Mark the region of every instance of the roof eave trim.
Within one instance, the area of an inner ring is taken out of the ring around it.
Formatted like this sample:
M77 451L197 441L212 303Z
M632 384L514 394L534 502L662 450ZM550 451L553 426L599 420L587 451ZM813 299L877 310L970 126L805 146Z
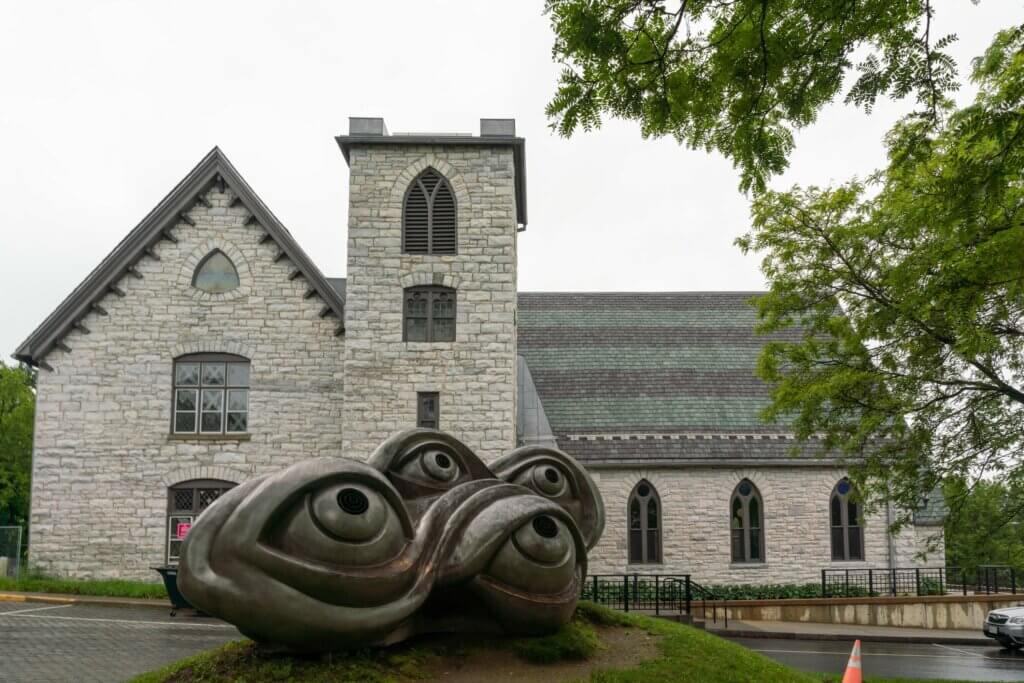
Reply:
M287 257L298 267L318 294L333 311L340 321L344 321L344 304L319 270L293 239L290 234L248 185L218 147L214 147L142 220L16 349L13 358L31 365L42 367L44 358L75 324L88 314L92 306L108 294L109 287L122 277L158 242L164 239L163 234L180 221L180 215L193 207L198 194L202 192L220 176L253 214L257 221L268 231Z

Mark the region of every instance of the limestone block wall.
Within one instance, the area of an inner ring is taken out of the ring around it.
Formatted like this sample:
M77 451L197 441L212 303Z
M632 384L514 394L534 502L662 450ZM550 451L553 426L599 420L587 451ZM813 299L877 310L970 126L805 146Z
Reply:
M227 193L208 192L211 209L198 204L188 212L196 226L180 222L172 231L178 242L161 241L155 249L160 261L146 258L137 265L141 280L127 274L117 285L126 295L109 294L100 303L109 315L91 314L83 321L91 333L72 332L65 340L72 352L54 350L45 358L55 371L39 371L31 508L30 563L48 573L79 577L115 577L155 580L150 566L165 562L167 487L188 479L217 478L237 483L306 458L341 454L344 338L334 336L337 319L318 317L322 301L303 298L305 279L288 280L293 267L288 260L273 262L278 249L273 243L259 244L263 228L243 225L249 213L243 206L228 207L233 197ZM172 364L176 355L203 351L235 353L250 358L249 437L209 440L171 436ZM190 286L194 266L213 248L220 248L236 263L242 287L222 295L203 294Z
M417 425L416 392L440 392L440 427L464 441L485 459L492 459L515 446L516 272L516 230L513 155L509 147L463 146L420 146L375 144L351 149L345 361L346 388L344 449L353 455L368 454L391 433ZM456 195L458 246L456 255L410 255L401 253L401 226L404 195L413 178L430 165L446 177ZM454 342L403 342L403 288L423 284L443 285L457 289L456 338Z
M822 569L888 567L889 545L885 515L871 515L864 521L865 559L861 562L835 562L831 561L829 503L832 488L845 472L829 467L747 468L694 468L670 469L600 469L591 471L604 498L607 522L603 538L589 555L589 573L688 573L702 584L741 583L753 584L818 582ZM642 478L653 484L662 502L663 564L630 565L627 560L627 500L633 488ZM765 563L733 564L730 555L729 503L734 488L745 477L758 486L764 506ZM920 547L915 529L905 530L894 539L895 555L899 567L944 567L944 553L937 552L924 559L915 557Z

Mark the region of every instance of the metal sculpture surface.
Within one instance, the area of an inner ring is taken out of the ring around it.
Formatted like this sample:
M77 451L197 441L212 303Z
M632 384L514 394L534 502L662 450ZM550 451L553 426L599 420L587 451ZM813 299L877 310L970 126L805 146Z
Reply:
M243 634L263 644L287 650L317 652L396 642L418 633L449 631L538 633L552 630L571 619L586 572L586 552L597 543L605 524L602 500L593 480L575 460L558 449L524 446L486 465L468 447L446 433L415 428L386 440L366 462L346 458L309 460L243 484L223 495L195 522L184 543L178 576L179 588L195 607L235 624Z

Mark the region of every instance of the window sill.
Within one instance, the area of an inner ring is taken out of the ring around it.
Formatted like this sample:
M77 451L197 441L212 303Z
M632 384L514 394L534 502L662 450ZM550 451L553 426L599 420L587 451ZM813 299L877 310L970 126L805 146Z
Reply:
M739 563L733 562L729 564L729 569L749 570L760 569L764 569L768 567L767 562L747 562Z
M251 434L247 433L219 434L199 434L177 433L170 433L167 438L168 441L203 442L241 442L251 440Z

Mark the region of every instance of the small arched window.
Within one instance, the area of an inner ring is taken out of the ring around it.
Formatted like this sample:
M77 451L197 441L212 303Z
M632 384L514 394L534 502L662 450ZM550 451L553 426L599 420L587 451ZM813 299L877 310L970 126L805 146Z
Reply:
M653 564L662 562L661 545L661 507L659 497L654 487L646 480L642 480L634 488L629 498L628 505L629 534L628 539L628 560L630 564Z
M457 298L455 289L439 286L417 286L404 289L403 318L403 340L410 342L442 342L455 340L456 327L455 323Z
M219 249L215 249L208 254L200 261L193 274L192 285L199 290L212 294L225 293L238 287L240 283L238 272L234 264L227 255Z
M764 561L763 503L759 492L752 482L744 478L735 488L730 503L731 551L732 563L751 563Z
M455 196L446 179L436 170L428 167L412 181L405 194L403 212L402 251L408 254L455 254L457 250L456 211Z
M864 560L864 553L862 514L861 506L856 500L856 492L850 480L844 477L833 488L830 499L831 544L833 561L841 561Z
M193 480L174 485L168 489L166 560L168 564L177 563L180 557L181 545L196 518L211 504L224 493L234 487L234 483L221 480Z

